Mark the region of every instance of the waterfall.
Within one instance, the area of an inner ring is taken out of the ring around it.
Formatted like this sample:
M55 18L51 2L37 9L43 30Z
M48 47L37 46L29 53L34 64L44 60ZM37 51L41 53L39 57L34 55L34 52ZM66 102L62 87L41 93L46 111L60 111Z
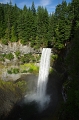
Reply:
M39 101L42 101L43 98L43 103L46 96L46 88L48 77L50 65L50 61L51 49L49 48L43 48L41 58L39 72L38 80L37 87L37 94Z
M43 108L47 102L48 103L49 103L50 97L46 95L46 87L48 79L50 65L50 61L51 49L49 48L43 48L41 58L39 72L38 80L37 85L37 92L33 94L29 95L27 95L25 96L27 101L29 102L34 101L36 101L39 105L40 103L40 108Z

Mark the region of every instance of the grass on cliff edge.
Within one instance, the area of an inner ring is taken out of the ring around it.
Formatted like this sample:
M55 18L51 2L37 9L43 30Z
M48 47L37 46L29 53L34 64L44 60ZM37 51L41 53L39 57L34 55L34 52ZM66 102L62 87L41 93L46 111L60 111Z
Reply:
M27 86L27 85L26 81L23 80L15 82L11 81L6 81L0 80L0 89L2 89L6 91L9 90L15 92L16 92L17 89L21 91L22 93L26 92Z
M39 71L39 66L35 65L35 63L26 63L22 65L20 65L20 70L22 71L26 70L27 72L37 74Z

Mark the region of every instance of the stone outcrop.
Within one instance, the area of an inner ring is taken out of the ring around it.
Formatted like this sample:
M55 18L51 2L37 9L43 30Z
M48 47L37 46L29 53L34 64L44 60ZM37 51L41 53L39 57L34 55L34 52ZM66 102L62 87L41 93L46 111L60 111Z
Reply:
M37 52L35 53L39 52L39 54L42 50L43 49L35 50L31 47L29 46L31 45L23 45L19 42L15 42L11 43L12 42L8 43L8 45L5 45L0 43L0 53L7 53L19 51L24 54L32 53Z
M26 54L31 52L35 52L33 51L35 50L28 45L22 45L22 44L18 42L14 42L12 43L8 43L8 45L5 45L0 43L0 53L6 53L15 52L19 50L20 52Z

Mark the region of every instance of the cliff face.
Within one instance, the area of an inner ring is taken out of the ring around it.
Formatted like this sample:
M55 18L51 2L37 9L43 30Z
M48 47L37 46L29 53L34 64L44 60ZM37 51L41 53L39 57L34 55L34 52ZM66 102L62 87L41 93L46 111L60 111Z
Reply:
M21 53L25 53L26 54L34 51L32 47L31 49L31 47L26 45L24 46L20 43L15 42L13 43L9 43L8 45L0 44L0 51L1 53L5 53L16 52L18 49Z
M22 97L26 94L26 89L27 91L26 87L27 89L26 83L27 82L23 80L15 82L5 82L0 80L0 120L9 120L6 118L10 113L10 112L19 100L23 98Z
M29 46L31 45L22 45L22 44L18 42L14 42L12 43L8 43L8 45L5 45L0 43L0 53L7 53L19 51L24 54L32 53L37 52L41 52L41 49L37 50L34 50L34 49Z

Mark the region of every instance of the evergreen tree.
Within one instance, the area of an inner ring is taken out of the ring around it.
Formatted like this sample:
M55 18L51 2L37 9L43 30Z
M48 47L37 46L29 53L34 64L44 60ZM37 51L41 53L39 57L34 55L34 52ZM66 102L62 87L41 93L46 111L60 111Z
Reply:
M34 16L35 14L36 16L36 11L35 6L33 1L32 3L31 10Z
M55 30L55 35L54 33L55 37L54 42L54 47L58 48L56 49L61 49L65 47L65 43L69 40L71 32L71 21L69 21L69 17L68 8L66 1L63 1L62 4L61 4L56 7L55 16L56 23L54 24L56 24L55 27L56 25Z
M48 47L52 47L53 45L54 33L54 29L55 23L54 18L54 14L52 14L54 13L50 14L49 19L48 32Z
M4 28L5 30L4 25L4 10L2 5L0 3L0 39L3 37L4 33Z
M40 41L40 43L42 46L47 46L47 42L48 30L48 22L49 22L47 9L46 8L44 9L43 7L39 6L37 10L37 36L39 37ZM46 45L44 45L44 44L45 44Z
M17 23L17 28L18 40L22 40L22 10L19 10Z
M11 38L11 33L12 21L12 5L11 0L9 4L7 2L7 8L8 6L7 11L7 16L8 14L7 21L7 29L8 33L7 31L8 36L8 40L12 39Z
M14 26L12 26L11 31L11 42L17 42L17 37L15 32L17 31L15 30Z

